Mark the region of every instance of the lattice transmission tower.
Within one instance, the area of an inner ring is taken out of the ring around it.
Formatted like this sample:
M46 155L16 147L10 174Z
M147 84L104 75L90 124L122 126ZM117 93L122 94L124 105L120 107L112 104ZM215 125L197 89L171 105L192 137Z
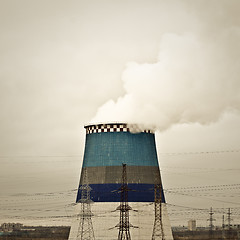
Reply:
M162 187L161 183L159 184L155 184L154 187L154 206L155 216L153 230L152 236L152 240L163 240L165 239L164 235L162 217Z
M131 240L130 231L130 227L132 227L132 226L129 221L129 210L133 209L128 205L128 191L130 190L128 187L127 181L127 177L126 164L122 164L122 183L120 189L119 188L121 196L120 205L117 209L118 210L120 210L120 220L118 225L116 226L120 228L119 229L118 240Z
M215 221L217 220L213 218L213 214L214 214L212 210L212 206L210 209L209 215L209 219L207 219L209 222L209 238L212 239L213 237L213 230L214 228L213 221Z
M231 217L231 213L232 215L231 210L232 209L228 208L227 217L227 223L228 221L227 228L227 239L232 239L232 226L231 222L233 219Z
M80 203L81 203L81 208L79 216L79 225L78 229L77 236L76 240L95 240L93 227L92 222L92 217L93 215L91 211L91 205L93 202L90 198L90 191L92 190L88 183L87 169L84 169L83 176L82 184L80 188L81 192L81 199L77 202Z

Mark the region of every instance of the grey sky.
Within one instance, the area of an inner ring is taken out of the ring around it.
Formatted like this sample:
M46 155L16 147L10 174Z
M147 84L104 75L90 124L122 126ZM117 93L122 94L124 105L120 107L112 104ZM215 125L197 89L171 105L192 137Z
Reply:
M96 0L90 1L34 0L0 0L0 104L1 108L0 121L0 178L1 197L16 193L52 192L77 188L84 145L85 133L83 127L95 117L99 108L109 101L117 102L120 97L124 98L129 88L124 81L123 73L130 72L128 62L134 62L140 66L157 64L163 40L170 34L181 37L191 35L196 37L198 42L206 50L206 56L199 60L200 64L211 56L208 67L203 69L203 77L216 76L213 86L215 95L208 95L207 99L222 103L209 106L206 99L201 106L204 111L193 121L188 120L182 124L170 118L171 123L166 131L156 134L160 164L162 168L163 181L166 188L193 186L232 184L239 184L239 155L240 117L239 113L240 87L239 75L240 31L239 0L170 1L126 1ZM187 202L194 207L211 207L208 200L199 201L195 206L191 198L182 199L170 194L166 196L169 203L180 204ZM206 118L214 110L219 113L204 125L199 124L198 118ZM138 96L143 90L138 85L138 79L134 78L131 84L136 83L135 90ZM186 60L184 71L191 74L192 66L188 69ZM65 203L74 202L75 197L73 194ZM238 196L227 200L240 203ZM163 91L153 87L155 96ZM223 202L213 202L219 207L223 207ZM207 88L204 77L202 91ZM162 113L157 103L156 113ZM178 60L181 64L186 57L183 53L183 58ZM141 106L133 110L139 114ZM165 153L188 153L171 155ZM173 38L170 47L175 46ZM147 103L148 99L144 94L143 98ZM173 66L178 66L178 62L173 62ZM186 99L191 102L191 96ZM222 150L225 153L215 153ZM223 78L218 81L219 76Z

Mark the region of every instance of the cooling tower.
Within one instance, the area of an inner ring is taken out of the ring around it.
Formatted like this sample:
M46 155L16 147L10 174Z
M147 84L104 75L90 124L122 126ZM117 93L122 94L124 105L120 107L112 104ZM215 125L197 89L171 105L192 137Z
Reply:
M127 221L129 234L131 235L131 239L141 239L143 240L152 239L154 227L162 228L163 237L158 239L172 239L171 227L168 217L164 194L162 190L162 186L157 155L154 132L150 130L138 131L132 126L129 128L127 124L102 124L85 126L86 132L86 138L84 155L79 187L76 200L77 204L76 213L79 216L74 221L70 231L69 240L84 239L81 235L91 233L93 237L85 238L98 240L105 239L119 239L119 233L122 229L121 204L127 204L128 217L123 221ZM161 214L156 214L156 186L160 186L161 210ZM122 189L124 177L128 188L124 190L128 197L123 199L121 198L123 191ZM125 166L126 172L123 171L123 166Z

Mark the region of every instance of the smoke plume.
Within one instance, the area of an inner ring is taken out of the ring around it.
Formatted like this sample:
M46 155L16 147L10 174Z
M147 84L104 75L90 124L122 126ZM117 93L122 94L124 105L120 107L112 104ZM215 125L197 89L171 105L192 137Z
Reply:
M174 124L189 123L193 123L208 124L217 121L224 112L235 110L239 111L240 107L240 60L239 56L240 50L240 28L236 26L225 26L214 33L209 35L200 33L192 32L180 34L172 33L166 33L162 35L157 61L154 63L145 63L129 62L125 70L122 75L122 80L125 90L125 94L117 99L117 101L109 100L99 108L96 115L91 122L119 122L136 123L140 125L158 129L160 131L166 130Z

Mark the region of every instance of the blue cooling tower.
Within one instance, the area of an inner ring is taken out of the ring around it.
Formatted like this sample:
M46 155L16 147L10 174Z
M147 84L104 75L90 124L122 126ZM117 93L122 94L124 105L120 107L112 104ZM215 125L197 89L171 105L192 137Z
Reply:
M128 202L154 202L154 184L160 184L161 182L155 143L155 136L150 130L132 134L126 124L101 124L99 125L91 125L85 126L86 130L86 140L83 164L83 169L80 181L80 188L83 182L85 172L87 172L88 183L92 189L91 194L91 199L95 202L120 202L120 195L117 190L121 187L122 171L122 164L126 164L127 168L127 176L128 188L132 190L128 194ZM77 203L81 198L81 191L79 190L77 197ZM166 201L162 192L162 199L164 203Z
M125 182L127 185L127 195L129 216L126 218L129 222L128 226L132 239L139 240L143 240L152 239L153 229L160 221L156 221L156 216L160 214L155 209L156 204L154 204L155 199L154 186L161 186L161 180L155 142L155 136L153 132L149 130L133 132L133 125L130 130L127 124L119 123L115 124L102 124L85 126L86 132L86 139L82 170L80 180L79 189L77 195L76 214L77 218L73 221L69 237L69 240L80 240L86 238L80 238L85 234L90 234L96 238L90 237L85 239L108 240L117 239L121 226L125 226L120 221L123 210L121 210L121 192L120 190L123 185L123 176L125 176ZM169 240L173 239L164 196L162 192L161 216L161 228L164 232L164 239ZM125 169L127 174L123 175L123 164Z

